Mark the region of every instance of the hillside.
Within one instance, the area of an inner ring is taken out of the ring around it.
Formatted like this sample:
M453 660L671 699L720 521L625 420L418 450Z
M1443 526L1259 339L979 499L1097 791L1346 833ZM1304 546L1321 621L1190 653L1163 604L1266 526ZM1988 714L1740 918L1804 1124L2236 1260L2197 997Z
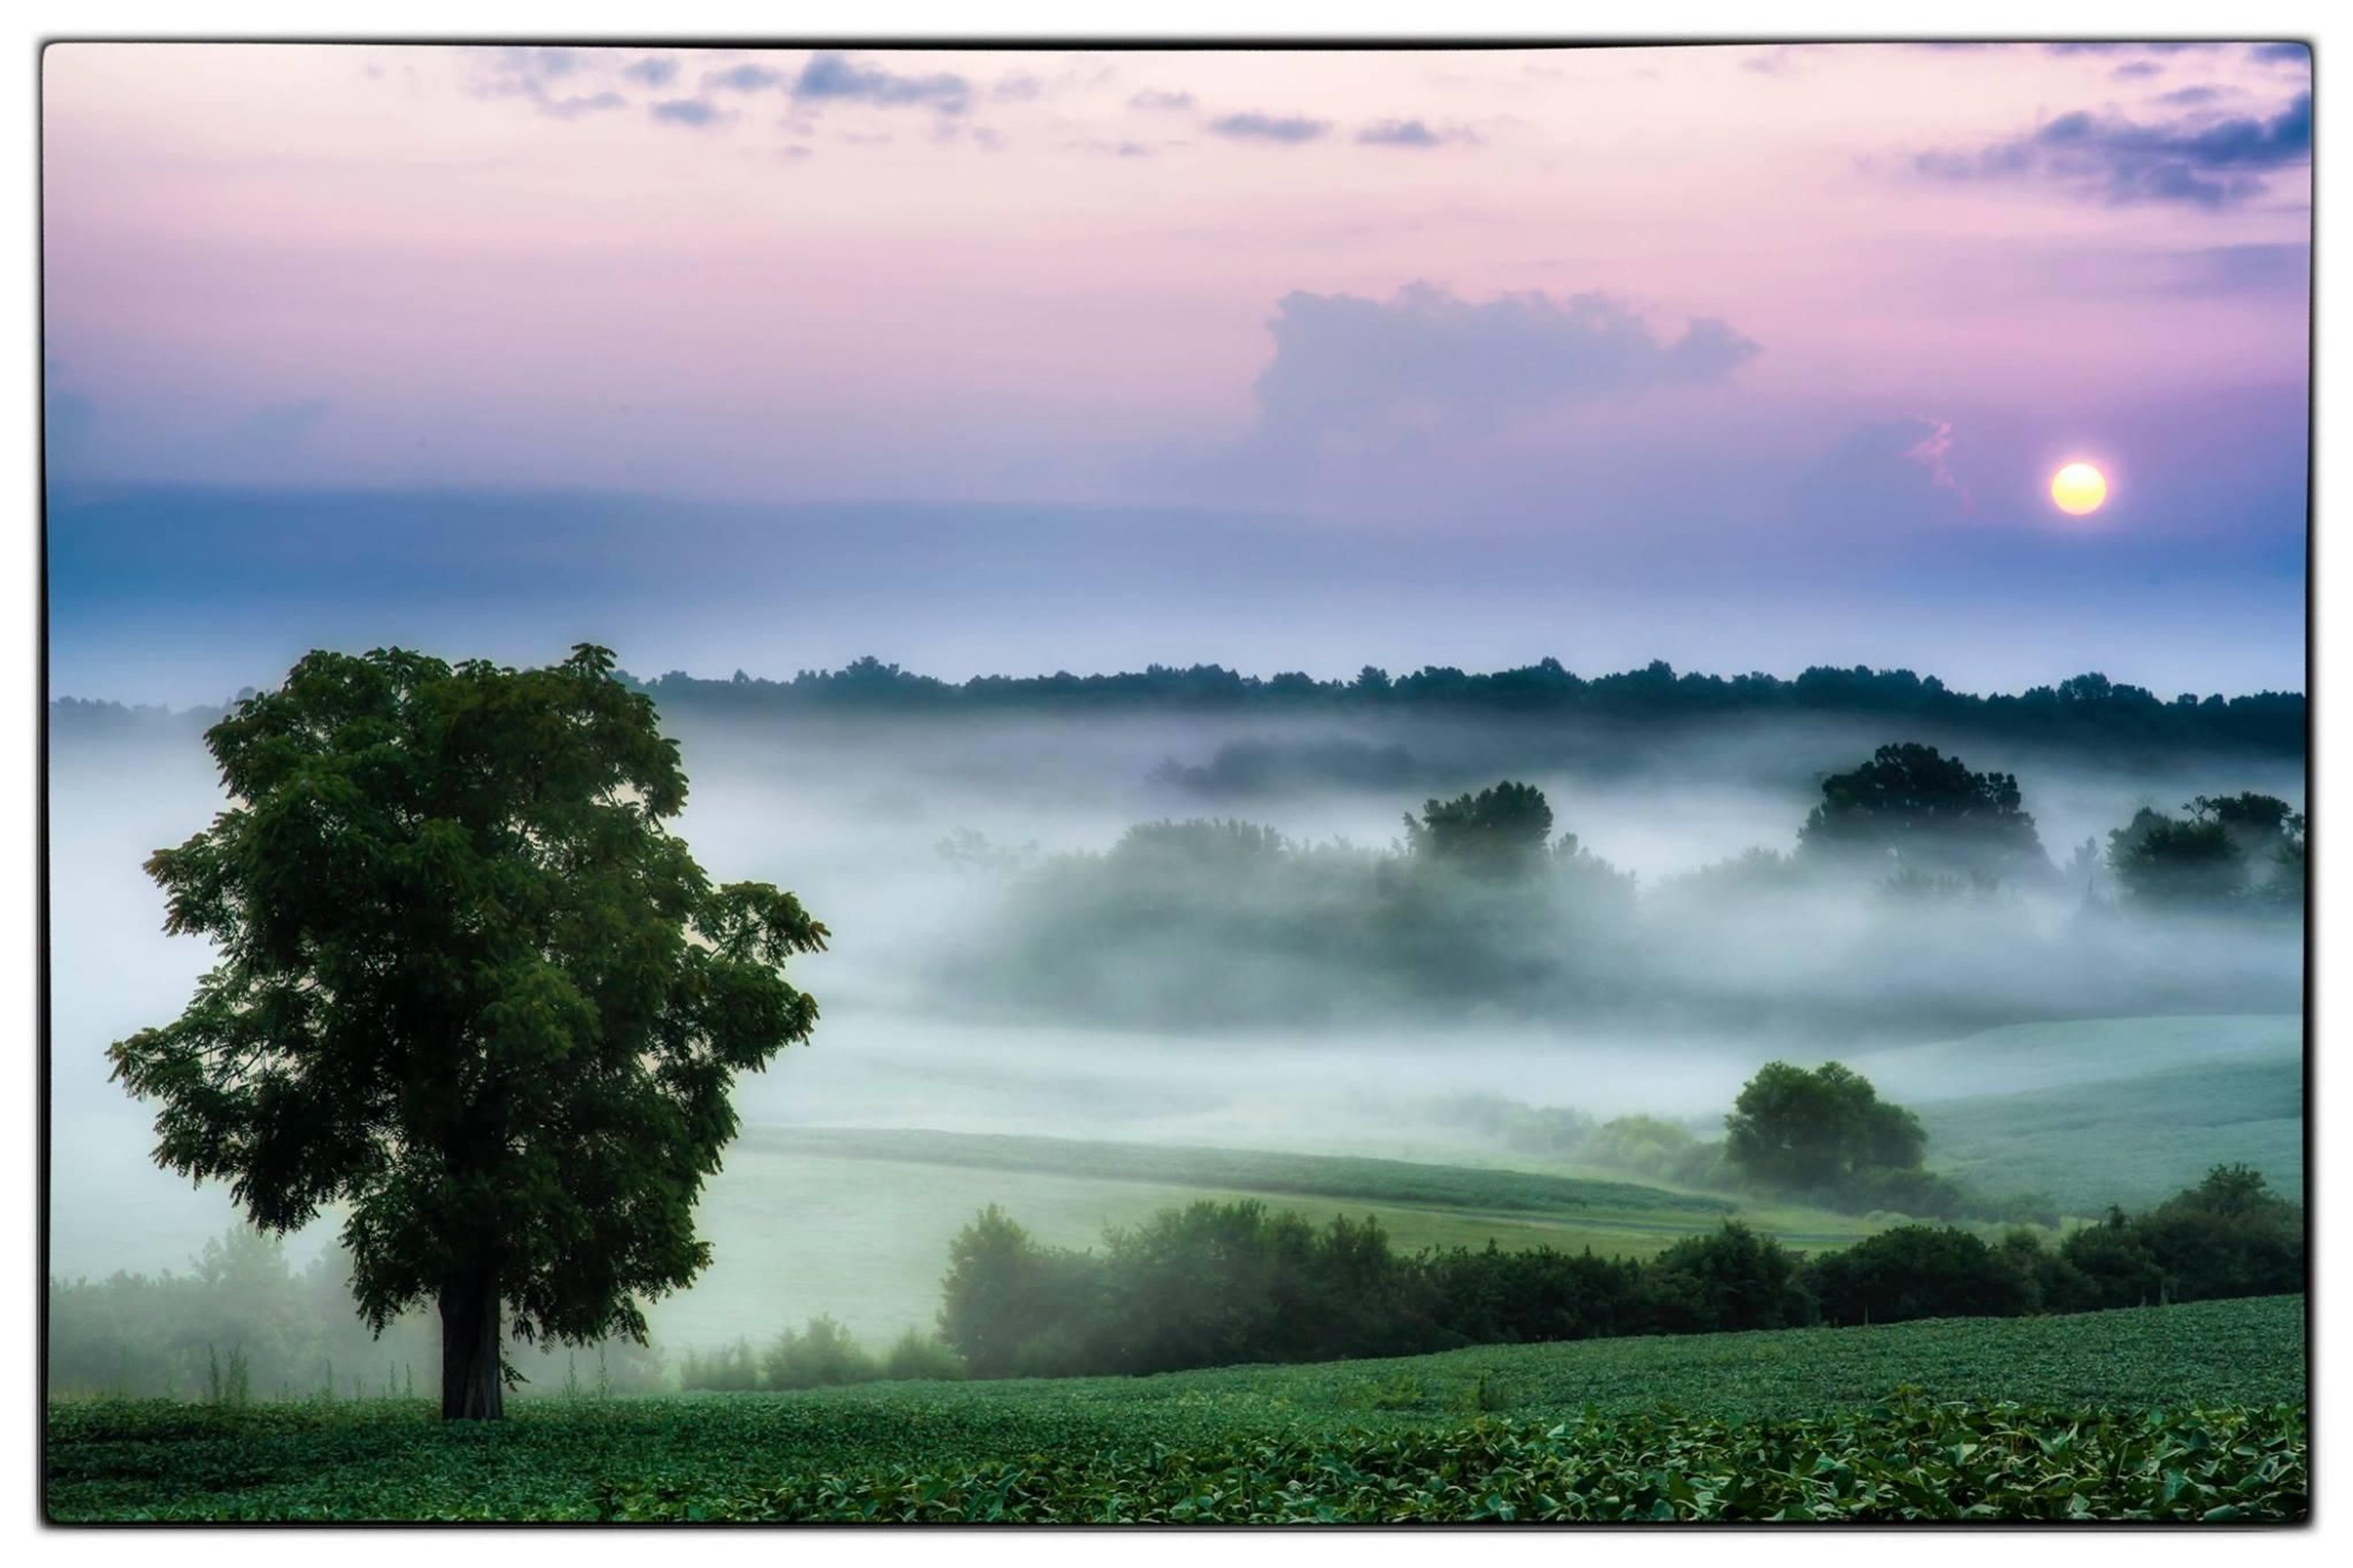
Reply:
M1543 1247L1647 1258L1735 1213L1804 1248L1840 1245L1879 1227L1864 1218L1796 1208L1744 1209L1733 1201L1627 1183L1416 1162L909 1130L765 1128L747 1128L707 1190L697 1217L715 1260L693 1289L652 1309L655 1339L674 1350L765 1339L786 1326L825 1312L872 1342L933 1321L951 1237L986 1205L997 1203L1051 1246L1092 1247L1106 1226L1136 1225L1156 1211L1203 1199L1256 1198L1323 1224L1336 1213L1377 1217L1401 1250L1455 1246Z

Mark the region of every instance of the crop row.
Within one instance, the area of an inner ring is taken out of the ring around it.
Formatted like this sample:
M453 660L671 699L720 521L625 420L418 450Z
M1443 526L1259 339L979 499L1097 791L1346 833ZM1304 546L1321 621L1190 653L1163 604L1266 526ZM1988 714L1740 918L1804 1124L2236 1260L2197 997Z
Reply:
M1550 1425L1479 1418L1441 1426L1301 1436L1250 1435L1174 1448L1163 1444L1055 1450L957 1462L881 1461L836 1468L809 1456L762 1476L739 1463L730 1479L704 1479L672 1463L615 1469L568 1500L486 1491L462 1452L417 1478L441 1483L398 1492L364 1489L291 1507L233 1491L187 1490L159 1505L84 1512L52 1492L52 1517L169 1519L567 1519L628 1521L1149 1523L2124 1521L2286 1522L2307 1512L2306 1423L2300 1405L2110 1411L1937 1401L1903 1389L1871 1408L1824 1418L1736 1422L1661 1415L1588 1415Z

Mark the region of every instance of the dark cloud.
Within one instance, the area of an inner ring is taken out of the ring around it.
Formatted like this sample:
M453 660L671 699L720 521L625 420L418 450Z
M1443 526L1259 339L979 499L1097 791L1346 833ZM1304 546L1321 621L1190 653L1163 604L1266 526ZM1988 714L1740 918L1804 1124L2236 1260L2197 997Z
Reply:
M674 57L649 57L633 62L625 68L621 73L626 79L649 88L660 88L668 85L676 78L680 64Z
M702 79L704 90L719 89L744 92L758 91L780 86L786 80L785 74L770 68L746 63L707 75Z
M683 98L655 102L649 106L649 113L656 121L699 129L710 128L722 122L726 117L711 103L697 98Z
M2109 73L2112 79L2126 81L2148 79L2161 74L2166 67L2160 62L2144 59L2126 62L2116 67Z
M1360 144L1398 148L1420 149L1433 148L1451 143L1474 143L1479 140L1472 132L1460 128L1434 131L1419 119L1403 120L1390 119L1371 123L1359 130L1354 140Z
M2225 95L2224 89L2210 85L2194 85L2169 90L2159 95L2157 101L2169 106L2192 107L2212 102Z
M2309 163L2312 141L2311 96L2307 91L2270 117L2196 118L2153 124L2079 110L2052 120L2027 136L1989 145L1974 153L1932 152L1916 157L1914 167L1923 175L1947 181L2041 177L2109 204L2175 203L2213 209L2233 205L2263 193L2273 173Z
M1278 116L1250 111L1226 115L1210 121L1206 128L1214 134L1235 140L1271 142L1293 146L1321 138L1331 129L1330 122L1299 116Z
M943 73L919 77L900 75L853 60L839 53L822 51L813 55L791 87L792 97L798 101L849 101L884 107L928 107L946 114L963 113L969 106L973 91L969 81L960 75Z
M1193 109L1196 101L1193 94L1187 91L1146 89L1136 92L1129 100L1129 107L1140 110L1184 110Z
M1636 394L1660 385L1719 382L1758 352L1758 347L1719 320L1694 320L1679 338L1663 339L1627 306L1604 295L1586 294L1556 299L1536 291L1473 303L1428 283L1415 283L1388 300L1294 291L1281 300L1271 327L1276 356L1256 384L1261 438L1309 444L1406 430L1483 431L1560 404Z
M2301 42L2273 42L2253 46L2249 51L2249 58L2260 63L2295 66L2308 70L2311 63L2311 46Z

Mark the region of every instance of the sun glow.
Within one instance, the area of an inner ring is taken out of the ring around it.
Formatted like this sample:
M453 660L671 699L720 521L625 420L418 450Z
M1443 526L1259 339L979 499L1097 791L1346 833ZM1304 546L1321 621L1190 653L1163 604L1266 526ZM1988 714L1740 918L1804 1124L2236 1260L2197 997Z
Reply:
M2104 504L2107 492L2107 482L2100 470L2088 462L2071 462L2060 468L2051 480L2050 491L2052 501L2061 510L2072 516L2084 516L2095 511Z

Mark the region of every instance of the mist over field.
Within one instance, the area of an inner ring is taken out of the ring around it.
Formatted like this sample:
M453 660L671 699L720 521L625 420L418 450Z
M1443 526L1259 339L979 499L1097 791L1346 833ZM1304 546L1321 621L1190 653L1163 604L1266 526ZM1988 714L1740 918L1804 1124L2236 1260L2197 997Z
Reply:
M1459 1108L1482 1099L1609 1117L1660 1116L1711 1136L1743 1083L1767 1060L1846 1061L1936 1125L1936 1109L2191 1071L2291 1073L2301 1046L2302 923L2126 909L2105 866L2074 857L2147 807L2173 813L2194 796L2258 791L2303 807L2301 757L2047 745L1922 732L1873 718L1747 719L1663 731L1446 717L1034 715L732 717L688 701L665 713L692 786L676 829L715 880L766 879L795 891L833 933L829 950L795 965L823 1010L814 1040L738 1086L744 1131L702 1205L717 1259L701 1284L652 1309L656 1344L712 1345L823 1311L873 1337L929 1321L947 1237L984 1202L1004 1199L1071 1244L1187 1192L1140 1180L1123 1187L1015 1168L941 1168L883 1147L849 1158L793 1142L807 1129L913 1130L1497 1163L1514 1156L1463 1130ZM61 725L52 752L52 1277L179 1269L236 1220L225 1191L191 1188L150 1163L151 1112L107 1081L106 1046L177 1014L208 957L196 940L166 938L145 856L199 829L223 804L195 721L154 719L106 730ZM1944 739L1973 769L2014 772L2045 859L1997 887L1910 899L1867 882L1778 883L1725 874L1753 849L1790 857L1824 780L1895 739ZM1576 848L1559 900L1511 907L1495 942L1560 969L1456 988L1447 963L1408 975L1347 938L1317 876L1351 900L1400 874L1408 813L1506 778L1536 785ZM1139 824L1255 824L1282 836L1201 881L1191 864L1119 849ZM2205 1145L2179 1128L2183 1157L2146 1184L2194 1177ZM332 1244L324 1219L289 1244L298 1267Z

